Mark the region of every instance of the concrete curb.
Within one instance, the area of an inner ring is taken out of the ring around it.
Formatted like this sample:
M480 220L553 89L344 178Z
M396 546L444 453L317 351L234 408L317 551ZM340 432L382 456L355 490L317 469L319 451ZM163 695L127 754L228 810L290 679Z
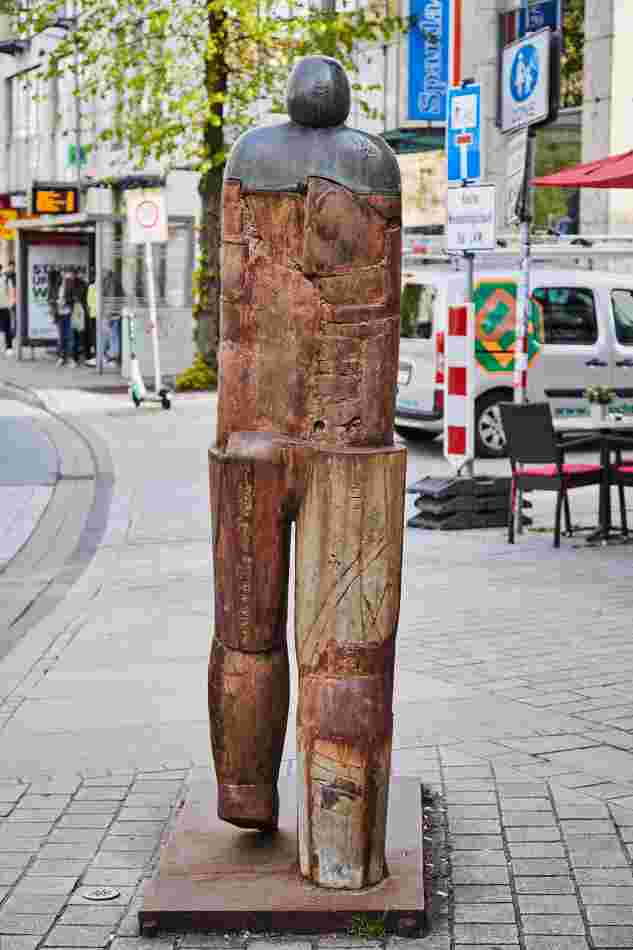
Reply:
M54 446L59 462L58 477L51 496L28 538L2 568L0 575L4 583L20 584L27 576L35 580L34 584L25 584L20 600L14 604L9 613L0 611L0 625L9 631L0 648L0 658L6 656L24 634L56 606L90 563L105 532L113 493L114 475L112 459L105 443L90 426L64 417L54 412L31 390L11 384L3 387L14 399L38 409L46 415L46 421L37 420Z

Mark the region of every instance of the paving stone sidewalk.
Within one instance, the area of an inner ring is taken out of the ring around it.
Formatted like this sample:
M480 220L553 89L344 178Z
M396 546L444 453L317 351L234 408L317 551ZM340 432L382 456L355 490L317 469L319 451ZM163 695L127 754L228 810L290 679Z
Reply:
M395 697L394 773L415 776L437 793L438 874L432 933L421 941L387 941L406 950L506 950L598 950L633 946L633 732L631 608L632 547L588 549L581 537L554 551L548 534L527 534L511 549L501 531L445 534L407 530ZM206 448L213 440L214 405L175 400L171 413L118 411L111 395L52 391L41 385L59 411L83 416L107 443L114 458L117 479L107 530L91 564L59 603L0 665L0 950L70 947L171 950L200 947L269 950L277 943L296 950L355 945L353 939L180 934L147 942L138 936L136 914L142 881L154 869L160 838L196 767L209 768L205 673L208 650L210 593ZM410 450L408 480L447 472L438 446ZM589 525L595 517L595 496L589 489L572 500L574 517ZM534 502L536 526L552 525L550 500ZM111 901L90 902L86 890L113 886L120 894ZM291 775L295 753L290 729L283 764ZM375 950L387 940L361 942ZM502 471L505 463L490 463L490 472Z
M5 950L76 947L128 950L173 950L180 947L271 950L280 944L287 950L346 947L434 950L475 947L499 950L516 946L529 950L580 950L633 947L633 811L599 803L552 782L518 780L496 774L490 766L447 749L427 749L422 763L426 784L437 793L436 830L440 845L431 933L420 941L388 937L365 940L342 936L269 935L243 933L171 934L149 940L139 937L137 917L144 881L156 867L160 841L191 780L199 779L201 770L170 769L101 775L27 783L4 781L0 786L0 946Z

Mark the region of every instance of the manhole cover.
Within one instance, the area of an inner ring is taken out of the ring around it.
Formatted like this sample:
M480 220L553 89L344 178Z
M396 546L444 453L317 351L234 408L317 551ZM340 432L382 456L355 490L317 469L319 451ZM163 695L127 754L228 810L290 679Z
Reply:
M93 901L105 901L114 899L120 895L120 891L115 888L106 886L91 888L83 894L83 898Z

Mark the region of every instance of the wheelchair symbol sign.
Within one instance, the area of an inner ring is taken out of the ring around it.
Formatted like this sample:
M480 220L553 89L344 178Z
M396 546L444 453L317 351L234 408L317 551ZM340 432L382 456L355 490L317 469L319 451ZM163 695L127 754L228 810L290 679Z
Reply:
M539 60L536 48L531 43L523 46L517 51L512 64L510 82L512 96L515 101L521 103L526 101L533 93L538 83L539 75Z

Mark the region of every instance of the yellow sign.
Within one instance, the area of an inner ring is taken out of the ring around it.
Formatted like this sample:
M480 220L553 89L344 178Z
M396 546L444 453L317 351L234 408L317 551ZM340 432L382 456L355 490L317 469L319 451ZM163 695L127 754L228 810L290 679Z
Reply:
M33 211L37 214L73 214L78 210L77 203L77 190L73 188L34 187L33 192Z
M9 226L10 221L17 219L19 213L14 209L0 209L0 239L5 240L13 240L16 231Z

